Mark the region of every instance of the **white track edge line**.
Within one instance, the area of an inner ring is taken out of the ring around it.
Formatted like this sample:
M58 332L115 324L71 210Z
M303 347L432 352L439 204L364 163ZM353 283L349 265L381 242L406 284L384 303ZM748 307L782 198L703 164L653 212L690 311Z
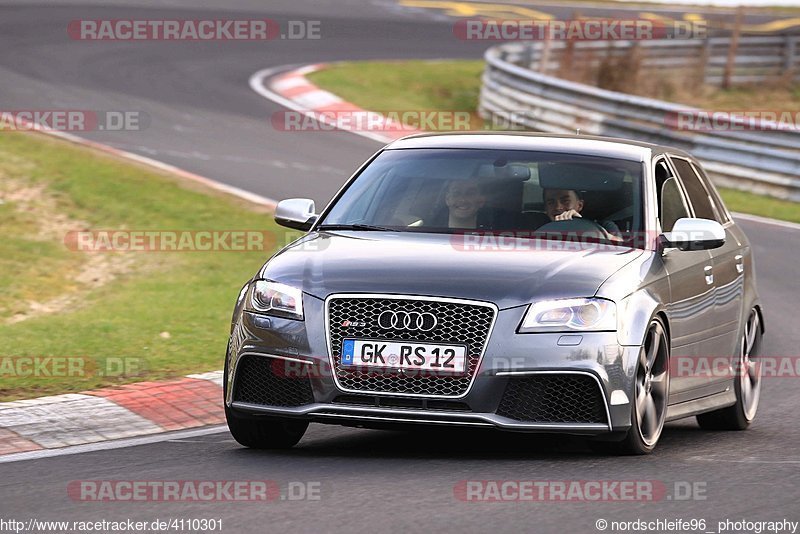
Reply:
M746 220L746 221L772 225L794 230L800 230L800 224L787 221L779 220L755 215L732 212L731 215L736 219Z
M31 130L79 145L100 150L123 158L149 166L154 168L204 185L210 188L274 210L277 204L276 200L233 186L221 183L214 180L149 157L122 150L103 143L82 138L72 134L33 127Z
M16 453L0 456L0 464L53 457L116 449L149 444L172 440L209 435L229 431L225 424L197 429L161 433L139 437L129 438L77 445L60 448L46 449Z

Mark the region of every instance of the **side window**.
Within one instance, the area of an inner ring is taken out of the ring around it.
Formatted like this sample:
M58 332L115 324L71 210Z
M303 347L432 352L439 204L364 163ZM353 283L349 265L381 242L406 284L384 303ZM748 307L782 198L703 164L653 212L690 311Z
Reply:
M370 218L380 225L407 225L429 217L436 209L444 206L444 189L447 183L443 180L434 180L409 176L393 175L386 186L378 194L375 200L371 201L372 206L370 214Z
M706 219L715 220L721 222L719 214L712 202L708 192L688 160L677 157L670 158L676 168L685 188L690 201L694 209L695 217Z
M721 198L706 174L700 165L690 161L692 167L696 174L700 176L710 196L713 205L719 217L719 222L723 224L727 223L731 221L731 217Z
M378 197L378 191L385 188L387 182L393 173L390 169L382 173L380 177L370 182L361 182L357 181L350 187L359 192L350 198L350 202L340 201L339 206L348 211L348 220L336 222L347 222L345 223L360 222L365 220L374 212L375 206L374 201ZM365 187L362 183L368 184Z
M663 233L671 231L676 221L681 218L690 217L689 211L679 184L673 173L663 158L655 163L655 179L656 183L659 207L658 214Z

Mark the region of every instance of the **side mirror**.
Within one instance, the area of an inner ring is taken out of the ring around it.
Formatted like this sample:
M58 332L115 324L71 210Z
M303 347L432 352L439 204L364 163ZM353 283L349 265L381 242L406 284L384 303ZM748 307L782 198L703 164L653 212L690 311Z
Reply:
M667 247L675 247L682 251L697 250L706 250L721 247L725 241L725 231L721 224L716 221L706 219L694 218L681 218L676 221L671 232L666 232L661 235L662 243Z
M318 216L315 212L315 204L313 200L302 198L296 198L279 201L275 211L275 221L280 225L290 228L304 231L308 231L316 220Z

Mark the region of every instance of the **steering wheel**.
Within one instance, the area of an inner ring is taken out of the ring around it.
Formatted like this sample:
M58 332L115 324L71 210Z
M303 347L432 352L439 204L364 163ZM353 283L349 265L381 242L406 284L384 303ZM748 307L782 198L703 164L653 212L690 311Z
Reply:
M559 234L568 233L579 233L580 237L584 237L588 234L593 233L597 233L597 238L611 239L611 234L601 225L593 220L581 218L567 219L569 220L553 221L549 222L536 229L535 233L546 233L550 232Z

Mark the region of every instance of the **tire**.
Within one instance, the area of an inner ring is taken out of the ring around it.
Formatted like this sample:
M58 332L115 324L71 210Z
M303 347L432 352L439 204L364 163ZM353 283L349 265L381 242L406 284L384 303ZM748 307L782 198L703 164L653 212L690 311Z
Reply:
M600 441L590 442L592 449L602 452L623 455L641 455L653 453L663 430L669 398L669 359L670 351L669 342L663 322L657 317L652 319L640 350L636 368L631 406L631 427L622 441Z
M263 417L259 418L246 418L235 416L227 406L225 410L228 427L235 440L243 446L256 449L288 449L297 444L302 438L307 428L309 423L305 421L292 419Z
M755 418L759 403L761 388L761 364L752 360L758 356L761 345L762 336L759 313L754 307L750 312L738 345L738 359L735 370L734 387L736 403L731 406L696 416L698 423L703 430L746 430Z

